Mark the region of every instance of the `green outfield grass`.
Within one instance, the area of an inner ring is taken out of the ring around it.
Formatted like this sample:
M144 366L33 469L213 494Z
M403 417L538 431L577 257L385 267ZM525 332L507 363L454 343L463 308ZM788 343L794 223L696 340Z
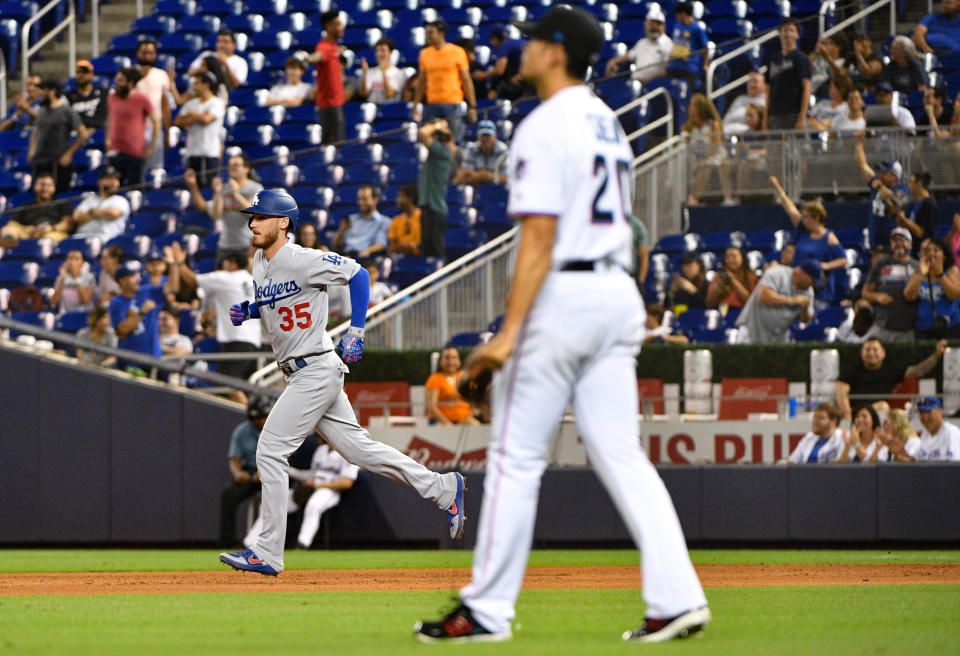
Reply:
M215 549L196 550L38 549L0 549L4 557L0 562L0 572L134 571L221 570ZM751 564L888 563L933 563L960 562L960 550L773 550L744 549L740 550L693 550L690 555L696 564ZM285 558L287 569L344 569L438 567L470 567L472 552L465 550L386 550L334 551L288 551ZM540 550L531 552L530 565L630 565L638 562L637 552L630 550Z
M436 592L339 592L308 594L267 593L263 594L128 595L81 597L0 597L0 652L15 654L254 654L360 654L421 655L453 653L450 647L417 644L410 635L413 622L420 618L435 619L447 596ZM461 646L456 653L589 655L630 653L736 655L884 654L937 655L955 653L960 642L960 586L842 586L834 587L755 588L707 590L716 621L702 637L653 647L620 643L619 633L640 621L641 607L636 590L557 590L524 592L519 599L516 635L510 644Z

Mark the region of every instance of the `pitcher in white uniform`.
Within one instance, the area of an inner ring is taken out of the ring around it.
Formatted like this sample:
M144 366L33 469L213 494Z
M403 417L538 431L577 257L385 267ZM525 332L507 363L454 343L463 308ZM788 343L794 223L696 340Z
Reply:
M681 528L666 488L639 445L636 357L644 334L645 315L642 301L629 273L632 263L632 230L627 216L631 203L633 154L615 114L581 82L604 42L597 20L582 10L557 5L538 22L517 24L531 38L523 51L521 74L536 87L542 103L519 125L510 148L508 212L521 223L515 270L502 327L489 343L475 350L465 368L476 373L484 367L501 369L493 376L491 442L488 450L483 502L470 584L460 591L459 605L440 621L417 623L414 636L427 643L508 640L533 536L539 488L549 445L568 402L573 401L578 429L592 464L642 552L643 595L647 605L645 623L623 635L624 640L655 642L690 635L705 627L711 618L705 596L690 560Z
M286 530L289 469L287 459L315 428L333 448L354 465L410 485L424 498L432 499L447 515L451 539L462 537L464 478L458 473L437 474L393 448L376 441L359 424L343 388L346 364L358 361L363 356L363 336L370 287L368 272L353 260L334 253L304 248L288 242L287 232L293 229L299 212L295 200L283 190L263 190L254 198L252 206L242 211L251 215L252 244L257 250L253 259L254 299L230 306L231 321L237 325L250 318L260 318L279 366L285 377L286 387L271 410L257 445L257 467L262 484L261 501L263 528L255 547L238 552L220 554L220 560L232 568L276 576L283 568L283 550ZM327 286L347 284L350 288L352 309L351 326L335 350L326 329L328 306Z

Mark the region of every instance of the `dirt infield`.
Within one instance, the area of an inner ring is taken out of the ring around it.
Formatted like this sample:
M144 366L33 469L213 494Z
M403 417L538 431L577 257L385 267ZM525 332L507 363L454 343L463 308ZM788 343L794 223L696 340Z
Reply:
M294 570L283 572L277 579L224 569L220 571L165 572L52 573L0 574L0 596L51 595L150 594L414 590L454 590L469 581L469 569L463 568L340 570ZM960 564L871 564L838 565L818 564L814 565L699 565L697 570L705 587L749 587L803 585L823 585L960 584ZM526 589L589 589L638 588L640 584L637 568L630 566L597 566L575 567L544 566L529 568L524 585Z

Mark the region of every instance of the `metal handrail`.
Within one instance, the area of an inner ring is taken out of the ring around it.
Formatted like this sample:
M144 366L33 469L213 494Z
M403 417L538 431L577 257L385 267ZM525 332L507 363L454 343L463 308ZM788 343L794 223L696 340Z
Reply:
M91 59L97 57L99 54L99 0L91 0L91 30L92 36Z
M637 175L643 171L638 167L644 166L644 168L648 165L648 161L654 158L662 152L671 149L688 138L688 133L681 133L670 138L636 157L633 162Z
M825 29L826 16L828 12L836 12L836 0L824 0L822 3L818 12L818 34L823 36Z
M62 0L52 0L21 26L21 39L22 59L21 74L24 81L24 91L29 77L29 58L38 51L64 29L68 29L69 47L69 71L75 70L77 52L76 39L76 12L74 0L68 2L69 13L62 21L39 39L33 46L29 46L29 38L31 27L45 15L56 8Z
M893 0L877 0L875 3L863 9L832 27L824 31L821 24L820 38L830 36L841 31L850 25L864 18L868 15L884 7L885 5L889 7L890 35L896 34L896 2Z
M706 77L706 95L711 99L716 98L719 94L714 92L713 87L713 78L716 70L720 65L773 39L779 37L779 31L776 29L771 29L759 37L746 43L731 51L711 61L708 67Z
M506 244L509 245L519 229L515 227L445 266L413 284L400 290L395 294L369 309L367 315L366 328L372 328L387 320L399 311L399 307L411 297L421 292L438 281L452 282L473 271L484 257L492 254ZM249 381L270 384L276 382L279 369L275 362L271 362L250 376ZM351 322L347 320L327 332L334 341L347 332Z
M717 89L712 92L711 100L715 99L740 86L745 84L749 80L749 76L755 71L751 71L737 79L730 82ZM755 70L761 74L765 74L767 67L764 65Z
M7 105L7 98L6 83L7 79L6 58L4 54L0 51L0 111L6 111Z
M666 87L658 87L658 88L627 103L614 112L618 117L638 106L649 102L660 95L665 95L667 103L667 113L663 116L649 123L627 136L628 142L631 142L665 124L667 125L668 139L673 137L675 111L672 97Z

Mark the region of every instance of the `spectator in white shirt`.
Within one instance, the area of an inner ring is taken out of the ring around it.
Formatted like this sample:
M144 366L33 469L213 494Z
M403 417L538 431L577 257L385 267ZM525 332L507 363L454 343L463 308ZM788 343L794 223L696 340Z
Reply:
M889 446L891 451L898 460L907 461L960 461L960 428L953 424L944 421L942 401L936 397L926 397L918 400L917 407L920 421L923 426L920 436L920 444L914 455L907 453L906 444L893 440Z
M866 122L863 110L864 102L860 91L856 89L851 89L847 95L848 114L835 117L829 130L839 136L847 135L848 136L861 132L866 129Z
M893 89L889 82L882 81L877 84L875 92L875 98L878 105L883 106L889 106L891 109L891 113L897 126L906 130L914 131L916 124L913 114L907 109L894 102L894 94Z
M92 303L96 281L80 251L70 251L60 269L50 301L51 305L57 307L60 313L89 309Z
M200 71L203 58L210 55L216 56L224 68L227 86L231 90L245 84L248 76L248 64L244 58L236 54L236 41L233 31L228 28L223 28L218 32L215 52L207 50L200 53L190 65L188 72L193 75Z
M665 17L659 5L653 4L649 9L645 21L645 34L627 54L610 59L606 67L606 74L611 75L616 72L620 65L632 59L633 65L633 72L632 77L644 83L666 75L666 70L673 48L673 41L664 31Z
M831 79L829 86L828 97L818 101L810 112L808 124L812 130L829 130L834 121L841 116L846 116L849 111L846 99L852 88L849 78L836 76Z
M285 60L284 67L287 82L283 84L275 84L270 90L265 105L281 105L285 107L296 107L311 99L312 95L312 86L301 80L306 70L306 64L300 57L290 56Z
M391 63L391 57L394 47L393 41L388 37L384 37L376 42L375 49L376 67L371 70L365 58L361 59L362 71L360 81L360 93L369 102L376 104L401 101L402 93L406 80L406 74Z
M766 108L766 83L762 74L756 70L749 74L746 87L747 92L737 97L728 107L723 120L723 132L728 135L744 133L751 129L746 120L747 107L752 104L756 104Z
M883 436L884 444L870 457L869 462L878 461L882 462L891 461L898 461L905 462L915 458L921 447L921 441L913 427L907 414L903 410L893 409L887 413L887 417L883 425Z
M208 71L194 76L194 86L197 96L184 104L174 124L187 131L186 144L187 167L195 171L200 187L208 187L218 167L223 146L223 123L226 109L225 103L214 95L213 90L217 83L216 76Z
M840 408L833 402L819 404L815 409L812 420L812 430L803 437L788 459L790 464L821 463L836 462L847 447L841 430L838 425L842 415Z
M103 243L124 233L131 210L129 202L124 196L116 193L120 186L119 174L117 170L109 165L101 169L98 182L99 192L86 198L75 208L71 218L63 220L55 226L53 232L45 235L58 241L71 234L80 237L99 237Z

